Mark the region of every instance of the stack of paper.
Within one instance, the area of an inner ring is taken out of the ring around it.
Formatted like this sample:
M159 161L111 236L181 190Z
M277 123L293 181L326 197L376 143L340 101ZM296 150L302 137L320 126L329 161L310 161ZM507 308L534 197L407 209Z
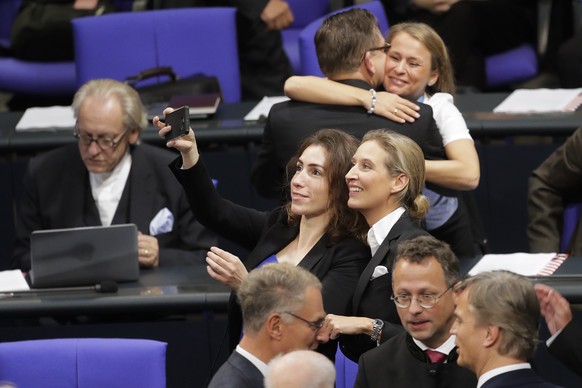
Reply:
M518 89L513 92L500 104L492 111L496 113L540 113L563 112L571 112L576 110L582 103L582 87L575 89Z
M71 106L54 106L52 107L36 107L27 109L16 126L16 131L20 131L37 130L41 129L45 130L50 129L70 129L74 127L76 122L73 110Z
M469 275L474 275L481 272L496 270L507 270L525 276L550 276L566 259L568 255L553 253L541 253L537 254L521 253L515 253L511 254L492 254L484 255L482 259L469 271Z

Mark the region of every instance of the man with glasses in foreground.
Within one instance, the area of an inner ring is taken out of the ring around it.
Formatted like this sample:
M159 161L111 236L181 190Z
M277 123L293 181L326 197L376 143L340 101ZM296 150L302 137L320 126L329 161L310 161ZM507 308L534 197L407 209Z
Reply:
M237 291L237 297L241 307L243 319L243 335L239 344L228 359L219 369L210 382L208 388L229 387L246 388L263 387L263 380L270 360L280 354L301 349L315 350L322 339L320 330L324 323L325 317L321 292L321 282L312 274L303 268L286 263L265 265L252 271L245 277Z
M363 354L360 358L355 387L442 387L463 388L476 386L475 376L469 371L458 366L456 362L457 356L454 337L449 333L454 321L454 304L452 288L460 275L458 261L448 245L430 236L420 236L399 244L397 254L392 269L393 296L386 303L395 303L399 317L406 332L392 338L379 346Z
M36 230L134 223L140 232L138 236L139 261L141 266L156 267L161 259L174 258L190 262L196 260L192 250L207 249L217 243L217 238L195 221L181 187L165 168L176 156L164 149L139 143L140 132L147 126L146 116L139 95L129 86L115 80L103 79L89 81L78 90L73 101L73 109L77 122L74 132L77 144L68 145L35 157L29 163L24 180L17 223L17 237L12 267L26 271L30 270L30 234Z

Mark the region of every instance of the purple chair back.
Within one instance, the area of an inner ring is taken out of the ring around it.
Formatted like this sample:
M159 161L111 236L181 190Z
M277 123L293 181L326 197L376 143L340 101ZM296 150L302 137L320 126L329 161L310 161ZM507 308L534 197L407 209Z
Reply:
M136 387L165 388L166 384L165 367L166 343L151 340L133 339L116 339L94 338L72 339L54 339L23 341L0 343L0 381L12 382L18 387L69 388L83 387L88 388L117 388Z

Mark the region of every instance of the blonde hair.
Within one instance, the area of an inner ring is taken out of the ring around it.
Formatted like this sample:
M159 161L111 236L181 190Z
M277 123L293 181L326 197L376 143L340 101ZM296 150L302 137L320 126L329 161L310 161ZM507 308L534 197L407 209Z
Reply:
M408 137L385 129L367 131L361 142L374 141L386 151L385 165L391 177L395 177L401 174L407 175L409 181L405 189L395 194L399 205L404 207L412 218L419 220L424 218L430 206L428 199L422 193L425 182L425 161L423 153L418 144Z

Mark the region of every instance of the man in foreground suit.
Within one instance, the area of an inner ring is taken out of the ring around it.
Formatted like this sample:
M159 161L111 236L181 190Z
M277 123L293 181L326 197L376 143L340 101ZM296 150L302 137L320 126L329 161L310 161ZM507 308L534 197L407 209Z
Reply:
M141 266L152 267L159 265L159 261L178 259L193 262L197 257L192 251L198 249L207 249L217 243L217 238L195 220L180 186L165 168L176 157L170 152L157 147L138 143L141 132L147 125L145 112L137 92L127 85L114 80L103 79L90 81L81 87L74 97L73 108L77 122L74 133L79 143L65 146L48 152L32 159L25 175L19 215L17 222L17 237L12 267L26 271L30 270L30 235L34 230L135 223L140 232L138 237L139 261Z
M478 378L478 387L485 388L512 387L521 386L525 387L554 388L559 386L545 382L533 371L527 360L532 357L538 342L538 331L540 316L540 307L533 284L526 277L504 270L498 270L480 273L465 280L455 288L456 294L455 320L451 333L455 334L458 356L458 364L474 372Z
M368 130L386 128L410 137L422 148L425 159L440 160L446 159L441 137L432 116L432 108L427 105L418 103L420 116L413 122L401 124L372 114L372 107L368 112L360 107L318 104L295 101L288 101L275 105L271 109L266 123L258 158L251 173L251 180L262 196L281 198L286 163L295 152L300 142L311 134L322 128L335 128L344 130L361 139ZM315 43L320 66L324 74L330 79L370 91L370 100L373 106L374 89L380 86L384 78L384 66L389 45L385 41L381 33L375 16L367 10L357 8L345 12L341 12L326 19L315 35ZM408 101L401 99L407 103L414 105Z
M320 329L325 321L320 281L308 271L300 267L285 263L269 264L251 271L241 284L237 293L243 316L243 335L239 344L225 363L220 367L209 384L209 388L255 388L263 387L263 381L268 362L277 355L299 349L316 349L320 341Z
M571 370L582 377L582 325L578 322L574 322L572 313L569 302L556 290L544 284L539 283L534 286L540 303L541 312L545 319L551 336L547 343L550 353L558 359Z
M445 387L456 388L472 387L476 385L475 375L467 370L458 366L454 335L449 334L454 320L454 304L452 288L459 277L459 263L448 245L430 236L421 236L410 240L400 243L392 270L393 300L397 307L397 311L406 332L392 338L378 347L363 354L360 358L355 387L385 387L388 381L390 387L398 388L419 387Z

